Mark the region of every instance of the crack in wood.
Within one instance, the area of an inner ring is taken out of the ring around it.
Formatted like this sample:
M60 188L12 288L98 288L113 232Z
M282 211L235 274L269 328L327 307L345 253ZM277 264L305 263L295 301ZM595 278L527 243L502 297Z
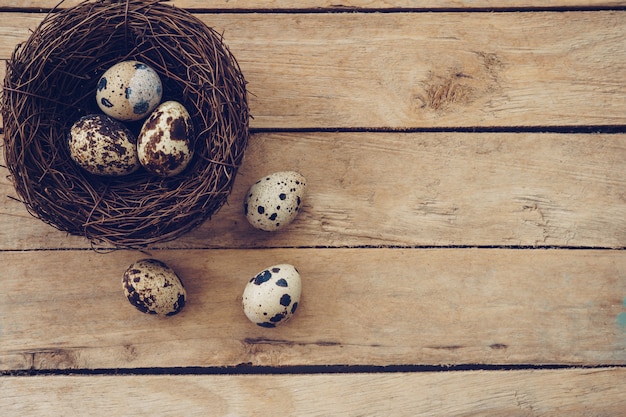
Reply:
M507 349L508 347L508 345L500 343L495 343L488 346L491 347L489 348L496 350L500 350Z
M431 345L425 347L429 349L442 350L447 350L452 351L461 349L465 348L465 346L459 345Z
M256 338L245 338L244 343L248 345L274 345L297 346L305 346L309 345L322 346L337 346L342 344L339 342L331 341L327 341L303 342L299 342L282 339Z

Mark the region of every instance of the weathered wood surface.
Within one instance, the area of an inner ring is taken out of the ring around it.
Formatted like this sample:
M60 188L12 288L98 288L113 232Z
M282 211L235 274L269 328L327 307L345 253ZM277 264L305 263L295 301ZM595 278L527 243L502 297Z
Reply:
M180 314L165 320L138 313L126 300L121 290L121 278L126 267L146 254L124 251L102 254L86 251L0 252L0 264L12 266L3 272L3 290L0 296L0 319L3 324L0 352L0 369L70 369L182 367L213 367L249 364L257 366L467 364L622 364L626 362L626 257L623 251L440 249L296 249L250 250L170 250L149 252L177 270L189 293L188 303ZM296 318L272 332L254 325L244 317L239 298L248 279L268 266L285 262L295 264L303 278L303 297Z
M626 78L626 11L598 12L506 13L404 13L259 14L202 14L201 19L224 35L225 41L237 58L249 83L252 126L256 128L387 128L482 127L505 126L619 125L626 123L626 88L622 80ZM16 43L25 40L44 14L0 13L0 58L8 58Z
M145 253L131 251L93 252L83 238L68 236L31 217L15 196L5 168L0 168L0 379L0 410L7 416L74 415L204 415L348 415L535 415L562 416L619 415L626 407L626 134L626 2L567 0L485 0L369 1L274 0L269 2L180 0L174 4L194 10L202 20L222 33L248 80L255 132L228 205L193 233ZM310 180L304 210L289 229L272 235L251 230L241 212L241 199L248 185L262 175L282 169L298 169ZM294 320L270 332L247 322L239 302L245 281L261 269L278 262L294 262L304 278L303 302ZM152 255L175 267L189 291L189 303L181 314L164 321L138 313L126 302L121 289L121 274L133 260ZM57 0L0 1L0 60L7 60L16 45L27 37ZM499 369L488 371L422 372L435 364ZM411 372L354 373L354 369L378 370L389 365ZM552 364L571 368L511 371L505 367L539 367ZM289 375L242 375L262 371ZM366 13L324 13L344 9ZM81 376L42 376L76 372ZM580 133L531 133L574 130ZM348 373L318 374L329 369Z
M224 416L274 416L278 414L293 416L377 416L386 415L414 417L419 416L503 416L518 417L539 415L576 417L621 415L626 407L626 370L610 368L539 371L490 372L481 371L465 372L331 375L250 375L232 376L214 375L192 376L135 376L129 377L99 376L87 378L82 376L40 377L0 379L0 386L4 399L0 399L3 412L13 415L89 415L95 417L124 416L180 416L183 409L185 416L219 415Z
M159 246L193 248L226 248L328 246L502 246L626 247L626 135L495 133L258 133L253 136L228 205L198 229L176 241ZM303 211L289 229L273 234L254 230L245 220L242 201L247 188L263 175L285 169L299 171L310 181ZM89 242L81 237L70 237L30 216L21 202L6 197L17 197L10 181L0 175L0 193L4 202L0 207L0 250L90 247Z
M408 9L412 10L445 9L473 9L490 8L497 9L518 8L522 9L571 8L596 8L625 6L626 2L622 0L421 0L417 2L413 0L351 0L338 2L330 0L265 0L261 2L254 0L173 0L168 2L178 7L196 10L285 10L289 11L307 9L328 9L335 10L347 9L388 10ZM51 9L55 7L66 8L80 4L83 0L66 0L59 4L59 0L0 0L0 8L12 8L16 9L37 8Z

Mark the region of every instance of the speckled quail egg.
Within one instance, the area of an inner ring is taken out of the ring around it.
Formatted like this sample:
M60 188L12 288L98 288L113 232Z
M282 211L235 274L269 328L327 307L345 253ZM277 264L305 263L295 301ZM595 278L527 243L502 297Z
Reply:
M279 171L266 176L255 182L248 190L244 199L244 213L249 223L256 228L265 231L273 231L281 229L291 223L295 218L300 210L306 187L306 180L300 173L292 171Z
M298 270L291 264L278 264L261 271L248 281L244 289L242 300L244 313L250 321L262 327L273 328L289 320L297 310L301 296L301 280Z
M148 171L161 176L175 176L184 170L193 156L193 125L189 113L183 105L175 101L166 101L158 106L144 123L138 138L138 157L141 164Z
M136 61L124 61L109 67L98 81L96 95L97 104L104 113L116 119L123 121L135 121L147 117L150 113L160 102L162 98L162 82L156 71L146 64Z
M130 303L143 313L154 314L162 316L170 316L179 313L185 305L186 299L186 291L181 280L177 275L174 270L161 261L154 259L141 259L130 265L124 274L122 280L124 292Z
M82 117L72 125L68 138L68 146L71 158L80 166L89 172L97 175L118 176L129 174L135 171L140 167L137 155L136 145L137 139L126 127L119 122L105 115L93 114Z

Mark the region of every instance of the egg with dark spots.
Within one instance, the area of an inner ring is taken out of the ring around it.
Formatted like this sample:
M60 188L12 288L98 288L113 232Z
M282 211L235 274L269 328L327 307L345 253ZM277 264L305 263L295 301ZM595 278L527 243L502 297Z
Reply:
M163 89L161 80L157 72L149 66L141 62L135 61L123 61L109 68L99 79L96 89L96 100L100 109L109 116L121 121L136 121L146 118L161 101Z
M169 177L179 174L187 167L193 156L193 147L194 131L191 118L187 110L181 103L174 101L166 101L158 106L144 122L138 138L137 150L139 162L147 171L160 176Z
M282 324L291 319L296 312L300 304L301 294L301 277L296 268L290 264L278 264L265 269L249 279L244 289L242 300L244 313L249 320L261 327L272 328Z
M141 312L161 316L170 316L179 313L185 305L187 295L183 283L174 270L160 260L152 259L142 259L130 265L124 273L122 281L124 292L130 303Z
M254 183L248 190L244 198L244 213L249 223L255 228L266 231L274 231L284 228L295 219L301 208L306 188L306 180L300 173L293 171L279 171L261 178Z
M123 124L105 115L99 114L93 114L82 117L72 125L68 137L68 149L72 160L81 167L92 174L107 176L118 176L130 174L140 168L136 146L137 138Z

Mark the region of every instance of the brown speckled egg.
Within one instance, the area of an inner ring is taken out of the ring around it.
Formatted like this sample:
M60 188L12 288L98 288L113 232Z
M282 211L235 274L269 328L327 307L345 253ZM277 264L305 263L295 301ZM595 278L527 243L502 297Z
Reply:
M183 105L175 101L167 101L158 106L144 123L138 138L138 158L142 166L148 171L161 176L173 176L183 172L193 156L192 142L193 138L193 125L189 114Z
M162 83L159 76L154 69L143 63L136 61L123 61L109 68L100 78L97 86L96 95L97 104L104 113L118 120L125 121L133 121L140 120L148 116L153 109L159 104L162 98Z
M105 115L93 114L82 117L74 123L70 130L68 141L68 146L71 158L80 166L91 173L99 175L117 176L129 174L135 171L139 168L136 146L137 139L128 129L119 122Z
M243 310L248 319L259 326L269 328L275 327L289 320L295 313L300 302L301 294L301 280L298 270L291 264L278 264L261 271L249 280L244 289L242 298Z
M300 173L292 171L283 171L270 174L256 181L248 190L244 199L244 213L249 223L256 228L265 231L275 231L283 228L292 222L299 212L306 187L306 180Z
M177 275L174 270L161 261L154 259L142 259L130 265L124 274L122 280L124 292L130 303L143 313L154 314L164 316L170 316L179 313L185 305L186 299L186 291L181 280Z

